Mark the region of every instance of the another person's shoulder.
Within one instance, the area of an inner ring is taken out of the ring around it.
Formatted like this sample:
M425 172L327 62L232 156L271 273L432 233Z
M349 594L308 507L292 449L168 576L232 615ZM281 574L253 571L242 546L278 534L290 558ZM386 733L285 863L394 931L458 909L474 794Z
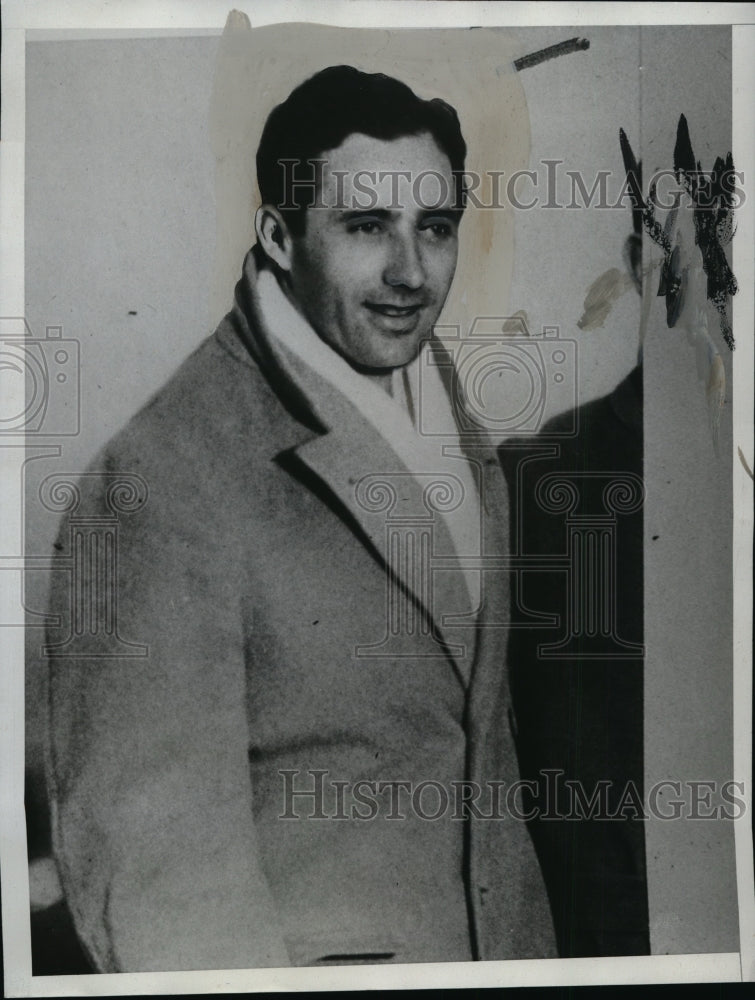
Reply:
M542 450L545 444L556 448L549 460L556 466L589 469L611 465L617 459L624 461L628 467L642 466L642 368L637 366L623 378L611 392L552 417L531 437L514 437L504 442L499 449L499 456L506 472L510 473L518 466L522 458L533 452L541 454L545 461L548 456Z

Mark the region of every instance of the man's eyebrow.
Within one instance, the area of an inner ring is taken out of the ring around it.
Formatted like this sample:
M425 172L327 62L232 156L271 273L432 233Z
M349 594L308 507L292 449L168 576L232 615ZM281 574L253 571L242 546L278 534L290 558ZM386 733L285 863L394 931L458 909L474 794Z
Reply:
M435 219L440 218L458 224L463 212L456 208L440 208L424 210L421 215L422 219L433 218Z
M366 209L346 211L341 214L341 221L348 223L350 221L367 217L381 221L385 221L391 218L395 213L385 209L373 208L375 209Z
M352 210L341 212L340 219L344 223L365 218L375 219L379 221L388 221L397 213L387 209L372 209ZM462 210L450 207L450 208L426 209L421 212L420 219L425 220L429 218L442 218L457 225L462 215Z

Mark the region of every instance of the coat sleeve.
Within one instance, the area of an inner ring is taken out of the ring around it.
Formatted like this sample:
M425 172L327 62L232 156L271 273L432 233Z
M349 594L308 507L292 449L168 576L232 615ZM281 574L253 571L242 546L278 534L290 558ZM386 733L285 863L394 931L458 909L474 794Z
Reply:
M57 548L68 568L53 573L51 606L61 625L49 632L50 706L48 757L55 855L77 931L98 971L107 972L272 967L290 964L256 843L249 769L244 657L236 565L238 541L214 524L211 491L199 483L192 497L173 487L165 470L148 482L148 500L136 511L119 515L114 550L116 588L103 585L109 567L77 535L87 518L112 517L112 474L118 464L111 461L81 479L76 518L64 517ZM112 611L115 628L106 627ZM123 649L143 655L122 656Z

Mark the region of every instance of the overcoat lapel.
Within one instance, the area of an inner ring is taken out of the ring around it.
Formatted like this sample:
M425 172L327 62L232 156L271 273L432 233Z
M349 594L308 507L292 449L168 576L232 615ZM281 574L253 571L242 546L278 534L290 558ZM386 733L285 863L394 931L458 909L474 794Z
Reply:
M471 664L468 649L472 638L445 624L439 609L460 608L460 594L467 599L461 571L431 572L434 558L442 554L448 561L455 558L452 538L443 518L427 502L435 483L443 484L443 476L417 475L409 470L375 427L344 397L326 385L327 399L318 406L318 414L328 428L324 433L304 441L291 451L329 487L359 525L375 556L411 601L415 602L427 617L441 657L450 656L464 684L468 683ZM303 366L296 372L306 393L320 377ZM407 634L407 651L416 651L416 642ZM298 359L291 358L291 365L297 365Z
M505 562L508 549L508 532L509 512L505 481L497 458L493 452L487 450L483 459L484 477L483 519L484 541L484 557L495 561L495 566L484 570L482 584L483 602L479 617L477 651L471 683L468 707L472 774L476 775L482 763L485 740L496 705L501 706L500 696L503 692L505 705L509 703L508 692L507 648L510 607L509 572ZM508 719L503 719L501 724L508 726Z
M439 363L438 368L449 397L455 401L454 413L464 415L463 427L459 421L461 450L475 470L480 488L480 506L482 539L480 564L482 601L477 618L477 642L467 704L467 723L470 735L470 775L474 776L480 772L485 738L503 686L506 703L508 699L508 675L506 663L506 652L510 614L510 596L509 573L506 563L509 547L509 507L507 486L495 448L486 429L475 423L465 402L457 374L444 347L437 340L432 345Z

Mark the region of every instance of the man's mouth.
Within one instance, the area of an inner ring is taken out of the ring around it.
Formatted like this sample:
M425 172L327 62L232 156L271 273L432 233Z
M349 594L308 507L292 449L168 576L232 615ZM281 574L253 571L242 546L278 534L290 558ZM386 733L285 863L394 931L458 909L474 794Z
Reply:
M385 304L381 303L365 302L365 306L372 311L380 315L393 318L407 318L416 314L422 307L421 303L410 305Z

